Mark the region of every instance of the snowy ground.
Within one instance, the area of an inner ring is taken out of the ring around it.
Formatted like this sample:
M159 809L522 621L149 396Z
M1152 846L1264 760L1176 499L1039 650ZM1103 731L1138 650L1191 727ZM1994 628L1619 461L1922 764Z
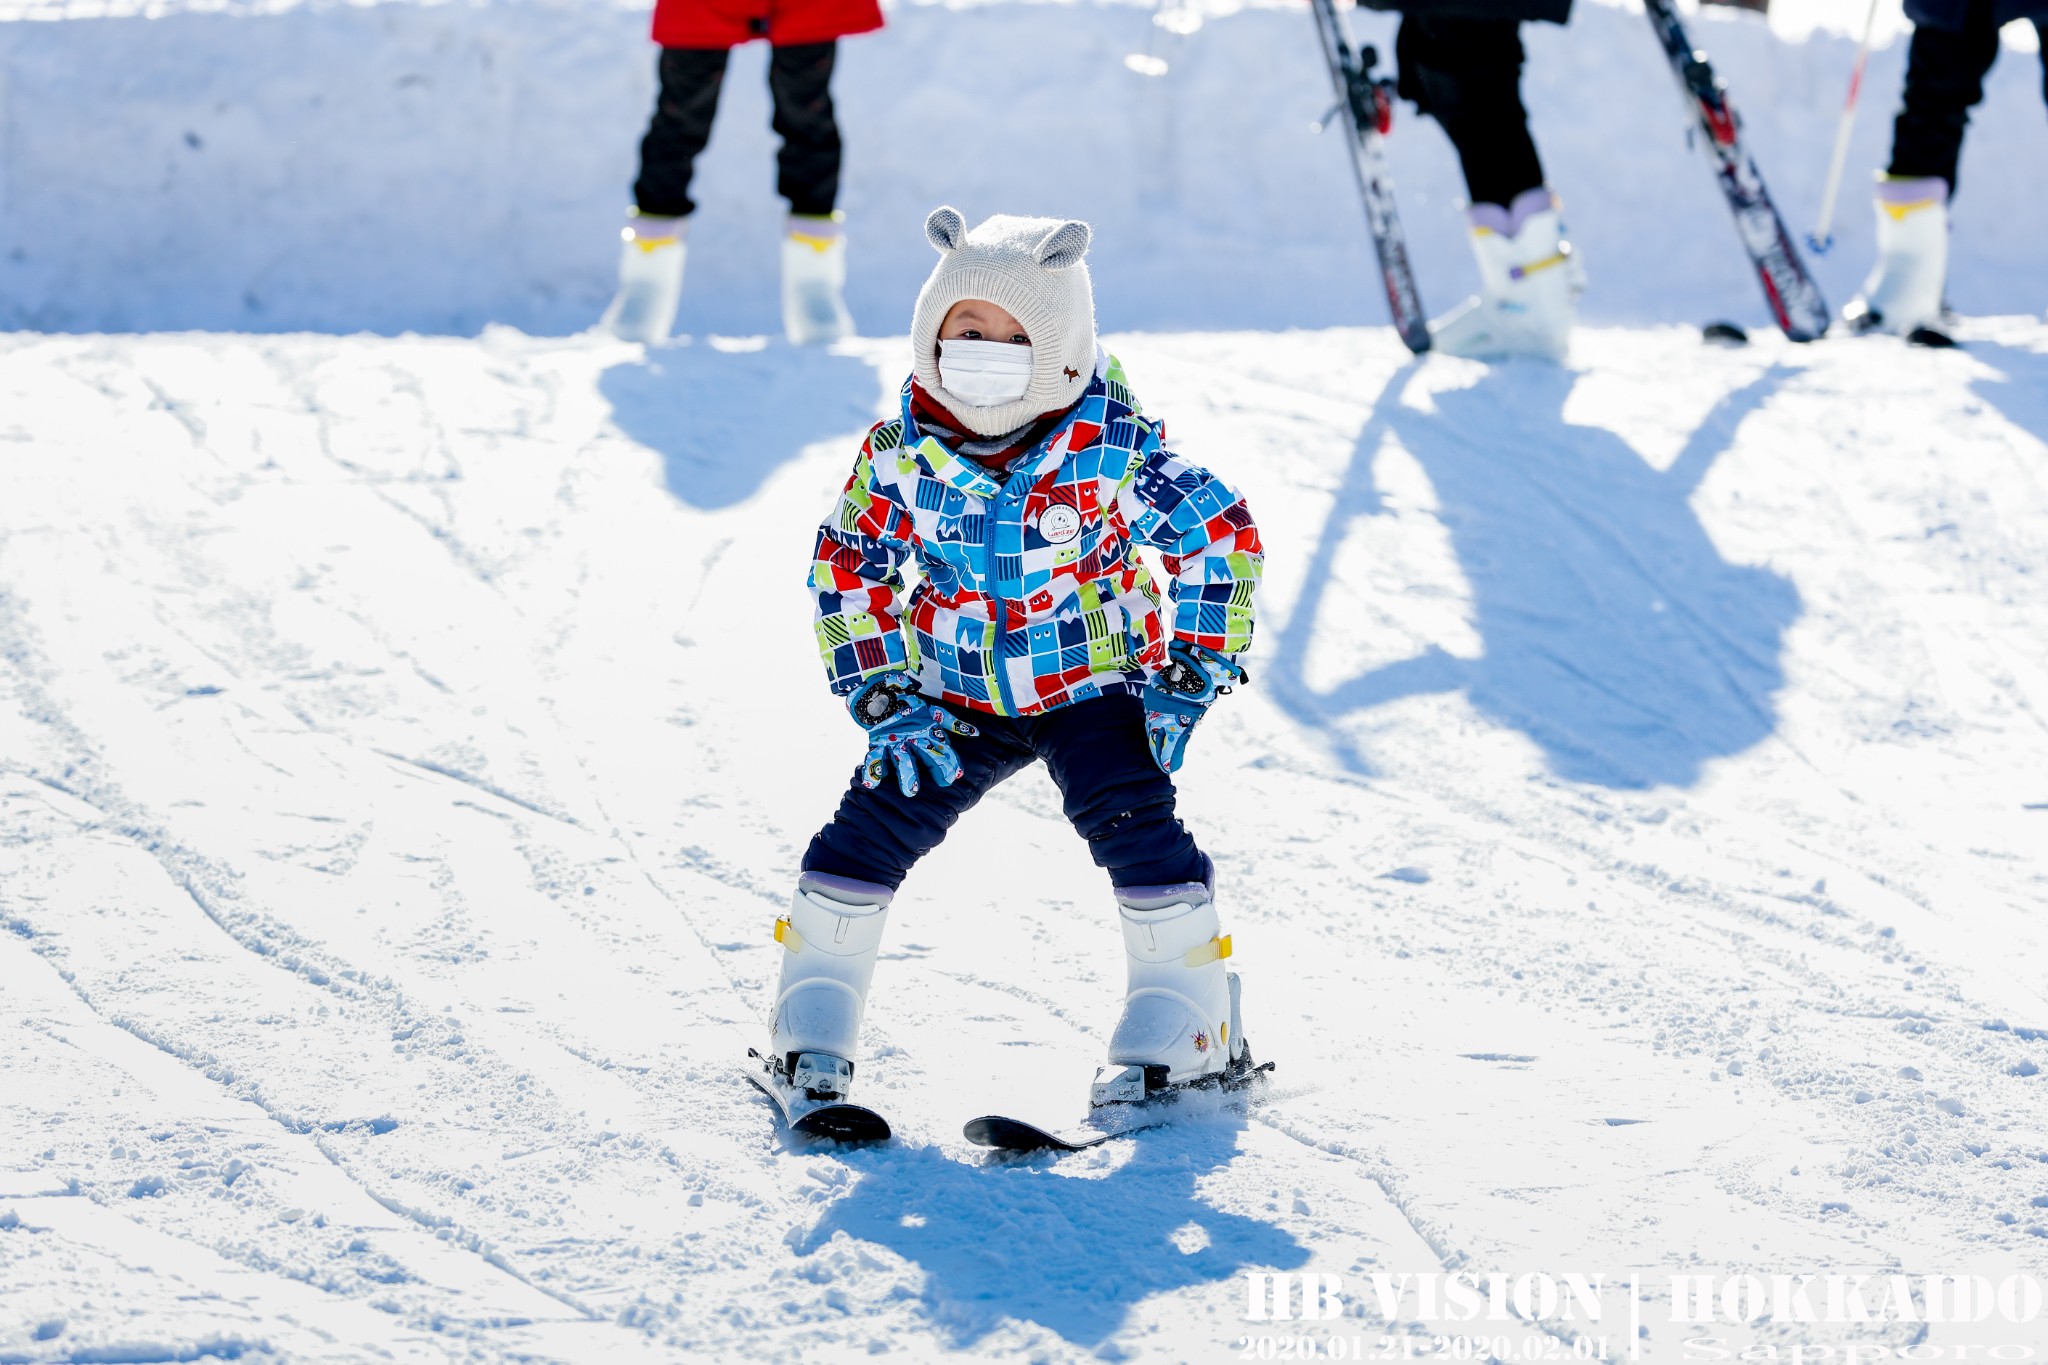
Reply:
M877 981L863 1085L901 1134L873 1151L789 1144L736 1070L774 961L766 931L859 746L818 676L800 578L811 531L902 366L900 338L819 354L711 337L658 350L491 330L477 340L208 335L0 337L0 1360L379 1359L1239 1359L1246 1267L1343 1275L1441 1269L1668 1274L2044 1271L2048 1254L2048 325L2012 318L1966 324L1966 350L1914 353L1887 339L1704 350L1689 329L1588 330L1570 368L1408 360L1385 329L1128 335L1111 340L1179 446L1245 486L1272 551L1254 679L1195 738L1183 810L1217 861L1256 1048L1280 1063L1278 1100L1247 1121L1191 1123L1077 1159L990 1163L958 1137L961 1120L998 1105L1063 1118L1080 1103L1120 990L1111 902L1039 775L1001 788L907 884ZM2046 1342L2039 1324L1843 1329L1867 1342ZM1646 1359L1683 1359L1653 1300ZM1786 1346L1817 1329L1722 1330Z
M0 327L0 406L0 1361L1240 1359L1247 1269L1360 1277L1447 1269L1645 1277L1645 1360L1681 1360L1669 1275L2048 1272L2048 326L2041 322L2039 57L2012 31L1965 154L1951 297L1975 318L1951 354L1876 339L1704 350L1689 323L1762 312L1638 12L1584 0L1568 29L1532 29L1529 105L1593 280L1571 366L1409 361L1383 319L1340 147L1306 131L1328 102L1299 6L1087 3L903 4L843 65L855 314L880 338L817 354L771 343L775 225L758 51L738 57L702 182L680 343L651 351L575 336L601 307L652 67L632 5L0 0ZM1203 724L1182 784L1185 814L1218 863L1255 1048L1280 1063L1277 1103L1062 1161L989 1162L958 1137L962 1120L996 1106L1063 1120L1081 1103L1122 989L1112 903L1038 774L999 789L905 887L878 977L861 1086L901 1133L877 1151L788 1144L737 1071L775 962L767 931L860 746L820 679L800 580L813 528L906 366L900 327L930 256L916 225L938 201L1088 216L1105 326L1173 443L1247 489L1271 551L1253 682ZM1698 20L1796 228L1812 217L1861 0L1780 0L1776 14ZM1426 298L1441 310L1470 288L1451 154L1435 128L1405 120L1392 149ZM1825 287L1843 303L1869 260L1863 178L1879 160L1903 54L1888 0ZM1717 1330L1732 1343L2026 1346L2048 1360L2048 1323ZM1342 1326L1372 1348L1386 1325L1368 1300ZM1476 1330L1415 1311L1414 1332Z

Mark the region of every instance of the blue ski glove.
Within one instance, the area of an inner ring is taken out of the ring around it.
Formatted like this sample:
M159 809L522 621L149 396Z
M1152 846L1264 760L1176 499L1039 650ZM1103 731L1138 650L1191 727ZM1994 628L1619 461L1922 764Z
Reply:
M1162 771L1171 774L1181 766L1185 743L1194 726L1214 701L1231 690L1230 685L1248 680L1248 674L1226 656L1204 647L1177 640L1170 647L1168 665L1149 680L1143 695L1147 740L1155 761Z
M920 760L942 788L952 785L963 769L949 737L978 735L977 728L918 696L916 679L906 671L896 670L874 675L861 683L846 699L850 713L868 731L869 749L861 775L862 785L871 790L879 787L893 765L902 796L914 798L919 790L918 764Z

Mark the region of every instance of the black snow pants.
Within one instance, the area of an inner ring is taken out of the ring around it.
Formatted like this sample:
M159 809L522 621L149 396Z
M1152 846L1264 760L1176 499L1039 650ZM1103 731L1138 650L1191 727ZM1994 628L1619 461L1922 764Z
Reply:
M1509 206L1518 195L1546 183L1519 89L1524 53L1517 19L1440 16L1410 11L1403 15L1396 39L1399 95L1442 124L1460 158L1471 202Z
M1971 109L1982 100L1984 79L2000 51L1999 28L1993 0L1968 0L1960 30L1919 23L1911 39L1902 103L1895 120L1892 159L1887 172L1898 177L1941 177L1954 194L1961 148ZM2037 18L2036 27L2043 39L2044 97L2048 97L2048 31Z
M921 768L918 795L903 797L893 771L873 791L863 786L858 769L833 818L811 842L801 869L897 888L913 864L939 844L955 822L991 788L1041 758L1062 794L1064 813L1089 846L1092 858L1118 888L1207 881L1210 865L1176 815L1173 781L1154 764L1145 735L1142 700L1121 692L1065 705L1034 717L1008 718L962 709L957 712L978 728L978 736L952 738L963 771L951 786L941 787ZM989 869L992 885L1005 884L1026 873L1013 865Z
M796 215L829 215L835 208L841 164L841 142L829 88L836 56L835 42L772 47L768 78L773 104L773 128L783 141L778 154L778 189ZM634 187L636 205L643 214L684 217L696 208L688 193L696 159L708 143L729 56L728 49L662 48L658 66L660 91L654 115L641 145L640 173Z

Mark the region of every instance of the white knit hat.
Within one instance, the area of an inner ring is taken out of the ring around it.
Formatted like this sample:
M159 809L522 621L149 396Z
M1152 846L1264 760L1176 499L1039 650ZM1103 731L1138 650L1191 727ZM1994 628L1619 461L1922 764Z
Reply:
M977 435L994 438L1015 430L1042 414L1063 409L1079 399L1094 375L1096 340L1091 279L1083 261L1093 230L1081 221L995 215L968 231L960 211L942 206L929 214L924 227L941 257L917 298L912 325L913 371L920 383ZM952 306L966 299L986 300L1007 310L1022 323L1034 349L1030 386L1020 400L991 407L975 407L949 394L939 381L938 333Z

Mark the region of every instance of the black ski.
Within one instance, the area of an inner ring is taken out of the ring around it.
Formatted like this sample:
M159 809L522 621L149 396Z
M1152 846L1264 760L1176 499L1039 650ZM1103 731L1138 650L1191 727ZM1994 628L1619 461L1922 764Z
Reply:
M1647 13L1694 114L1718 182L1734 216L1740 239L1755 267L1773 316L1787 337L1798 343L1822 337L1829 324L1829 310L1773 203L1755 161L1740 140L1740 124L1705 54L1693 47L1671 0L1645 0Z
M1393 82L1372 75L1378 52L1367 44L1354 53L1332 0L1311 0L1312 11L1339 103L1332 112L1345 111L1351 134L1348 141L1395 328L1406 345L1415 353L1427 352L1431 344L1426 317L1419 297L1395 205L1382 140L1392 124Z
M887 1141L893 1134L889 1124L879 1112L832 1096L821 1097L793 1086L777 1062L750 1048L747 1076L774 1103L788 1130L801 1135L858 1143Z
M964 1127L964 1137L980 1146L1016 1152L1048 1150L1066 1153L1077 1152L1100 1144L1127 1131L1109 1132L1083 1125L1061 1132L1045 1129L1025 1121L1005 1116L991 1115L970 1120Z
M1066 1154L1086 1150L1111 1140L1167 1124L1183 1117L1240 1109L1260 1097L1274 1063L1252 1065L1247 1054L1244 1071L1212 1083L1181 1086L1155 1093L1142 1100L1096 1106L1085 1122L1065 1129L1048 1129L1026 1121L1002 1115L981 1116L964 1124L963 1135L977 1145L1012 1152L1052 1151Z

